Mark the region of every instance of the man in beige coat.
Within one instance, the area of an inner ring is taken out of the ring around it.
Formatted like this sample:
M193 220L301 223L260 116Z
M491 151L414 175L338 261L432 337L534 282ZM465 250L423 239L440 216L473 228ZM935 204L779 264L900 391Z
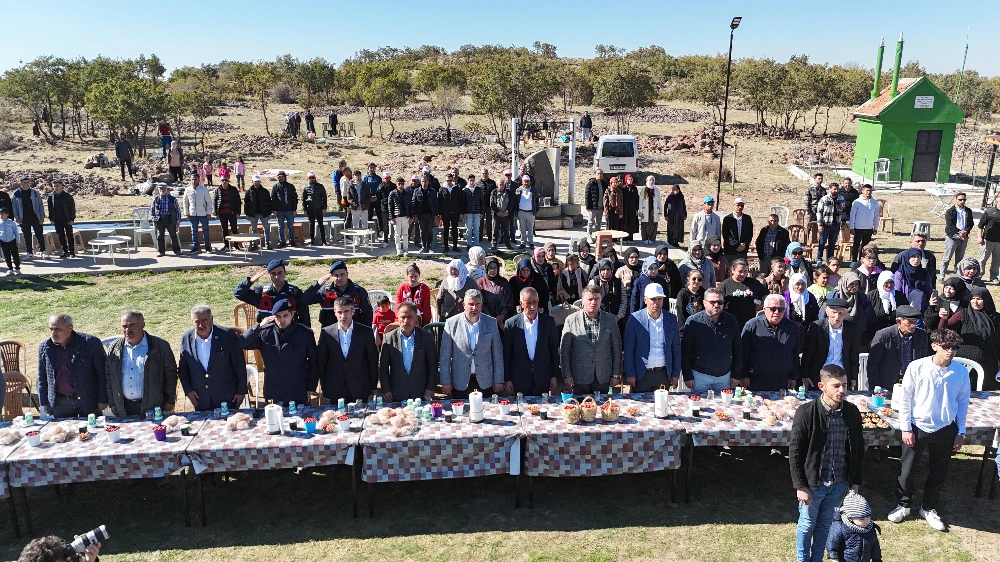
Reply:
M564 325L561 339L560 350L563 379L567 387L573 389L574 394L589 394L596 390L606 392L610 386L616 386L620 383L621 371L622 345L620 332L614 315L601 310L601 290L595 285L587 285L582 294L583 309L568 316Z

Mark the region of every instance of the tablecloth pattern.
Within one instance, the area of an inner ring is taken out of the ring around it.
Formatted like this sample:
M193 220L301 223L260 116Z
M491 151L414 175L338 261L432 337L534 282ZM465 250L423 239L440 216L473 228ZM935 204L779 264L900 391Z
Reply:
M194 437L181 435L179 431L169 433L166 442L155 441L150 421L122 421L115 424L120 427L122 442L112 443L104 434L104 428L91 429L93 436L87 441L81 441L75 437L64 443L44 443L39 447L24 445L14 450L6 459L9 483L12 487L32 487L109 480L164 477L180 469L187 463L183 452ZM66 420L52 423L63 424L74 433L87 422ZM203 422L197 419L192 422L192 430L197 431Z
M27 446L23 433L29 430L22 428L18 428L22 435L20 440L10 445L0 445L0 501L9 497L9 490L7 478L7 466L4 461L12 452L23 445ZM46 422L41 420L35 420L35 425L33 429L39 430L44 426ZM13 423L0 421L0 428L10 428Z
M567 424L561 416L562 404L538 404L541 411L547 411L549 420L527 413L521 419L526 436L525 473L531 476L592 476L659 471L678 468L681 463L681 448L683 444L683 424L677 420L660 420L653 416L652 394L636 394L627 396L616 395L611 398L620 406L620 418L614 422L605 422L598 416L597 421L589 423ZM639 411L635 417L627 413L628 407L636 407Z
M992 396L997 396L998 392L972 391L966 418L966 445L992 446L997 429L1000 425L1000 402L988 399ZM899 428L899 418L897 412L891 417L881 416L893 429L894 441L890 444L897 445L901 442Z
M520 467L520 449L521 425L517 414L502 415L498 405L485 403L485 420L480 423L470 423L467 407L464 415L450 423L440 419L420 422L419 430L413 435L398 437L389 434L390 426L374 424L368 419L360 439L364 449L361 477L364 482L374 483L472 477L501 474L518 474ZM444 401L444 410L450 409L450 402Z
M248 470L266 470L346 464L353 464L355 451L364 419L352 417L351 432L318 433L310 435L302 431L288 431L280 435L268 435L263 418L254 422L250 429L231 431L225 427L226 420L209 420L187 448L187 457L197 473L207 472L212 473ZM324 410L317 408L307 408L298 417L314 416L318 419ZM286 426L290 418L286 417Z

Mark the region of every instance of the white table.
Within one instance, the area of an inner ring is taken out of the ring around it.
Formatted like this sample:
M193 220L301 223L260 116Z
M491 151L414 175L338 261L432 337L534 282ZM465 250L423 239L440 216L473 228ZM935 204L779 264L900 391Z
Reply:
M257 244L258 255L262 255L261 240L262 236L256 233L233 234L225 237L229 250L230 258L233 254L234 245L240 244L240 249L243 254L243 261L249 261L250 244Z
M115 235L114 234L100 237L108 240L120 240L128 252L129 249L134 240L131 237L122 235Z
M330 238L331 244L336 243L336 238L337 234L342 232L346 223L345 219L334 217L324 219L330 234ZM345 247L346 245L346 238L345 240Z
M947 210L952 204L951 200L959 191L958 189L939 186L932 188L924 188L924 190L930 194L934 203L932 208L927 213L939 218L943 216Z
M118 245L127 243L120 239L104 238L97 238L88 242L91 248L92 254L95 264L97 260L99 250L102 248L106 248L109 252L113 265L116 265L115 260L115 249Z
M359 238L362 242L366 236L368 239L370 249L372 246L371 241L375 231L370 229L346 229L341 232L345 239L349 239L351 244L353 253L358 255Z

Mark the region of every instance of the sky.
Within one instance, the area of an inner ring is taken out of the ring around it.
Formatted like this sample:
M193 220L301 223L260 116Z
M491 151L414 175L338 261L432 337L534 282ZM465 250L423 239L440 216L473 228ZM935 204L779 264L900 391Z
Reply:
M970 44L967 67L987 76L1000 75L1000 51L988 41L997 24L995 3L985 0L933 1L929 0L739 1L555 0L513 3L488 0L370 0L361 2L274 0L181 0L155 1L3 0L5 22L0 71L5 71L41 55L125 58L156 53L168 70L227 60L270 60L287 53L303 61L319 56L338 64L362 48L436 45L452 51L465 44L492 44L529 46L536 40L556 45L559 57L591 57L598 42L631 49L656 44L672 55L726 53L732 16L744 17L734 39L733 57L770 57L783 62L794 54L807 54L811 62L837 64L853 62L871 69L880 37L886 36L888 69L899 33L905 32L904 62L916 59L930 72L949 72L960 69L968 31Z

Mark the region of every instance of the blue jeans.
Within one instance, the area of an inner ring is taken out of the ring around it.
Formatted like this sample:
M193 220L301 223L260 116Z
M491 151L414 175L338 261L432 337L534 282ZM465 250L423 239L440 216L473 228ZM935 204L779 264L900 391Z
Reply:
M695 384L693 391L698 394L704 394L711 388L718 396L723 389L730 388L730 372L718 377L692 370Z
M468 247L479 246L481 237L481 214L471 214L467 214L466 222L467 230L466 234L467 244Z
M269 224L269 217L264 215L255 215L251 216L248 216L250 223L249 233L256 233L257 231L258 222L262 222L264 234L267 246L270 247L272 243L271 240L271 234Z
M196 252L199 248L199 224L204 237L204 247L206 251L210 251L209 220L207 216L191 216L190 219L192 235L192 250Z
M172 141L172 136L167 135L161 137L161 144L162 154L165 156L168 152L170 150L170 146Z
M829 531L835 514L835 509L840 506L847 492L847 483L836 483L829 487L821 484L818 489L812 490L812 501L810 505L798 504L799 515L796 536L797 562L822 562Z
M832 257L836 249L839 230L839 225L823 225L823 232L819 233L819 241L817 257L819 261L824 261L824 256L827 261ZM825 255L824 253L825 246Z
M277 211L276 216L278 225L279 243L284 244L286 241L285 231L283 225L287 225L288 241L293 244L295 243L294 228L294 211Z

